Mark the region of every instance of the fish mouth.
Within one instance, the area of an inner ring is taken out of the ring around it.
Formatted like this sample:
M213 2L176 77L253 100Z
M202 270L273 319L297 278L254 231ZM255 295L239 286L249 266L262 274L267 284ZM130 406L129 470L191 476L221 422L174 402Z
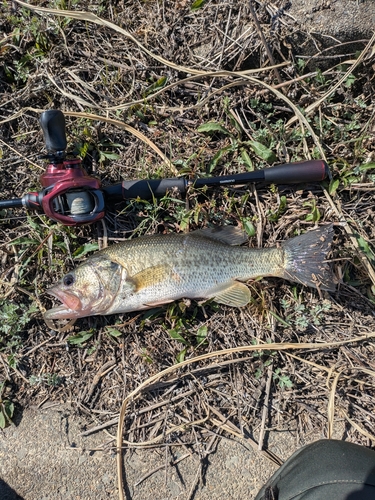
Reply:
M52 287L45 292L59 300L62 304L52 308L46 311L43 317L48 320L65 319L70 319L79 318L87 315L87 311L83 308L81 300L73 293L60 290L56 287Z

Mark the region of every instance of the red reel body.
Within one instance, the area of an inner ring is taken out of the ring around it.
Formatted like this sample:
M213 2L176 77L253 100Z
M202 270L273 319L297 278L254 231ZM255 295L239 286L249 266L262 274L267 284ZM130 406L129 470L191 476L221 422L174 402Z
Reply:
M88 175L81 165L81 159L74 158L60 163L50 163L47 167L46 172L40 177L40 181L43 187L41 205L43 210L46 215L66 225L72 226L92 223L104 217L105 213L105 203L99 180Z

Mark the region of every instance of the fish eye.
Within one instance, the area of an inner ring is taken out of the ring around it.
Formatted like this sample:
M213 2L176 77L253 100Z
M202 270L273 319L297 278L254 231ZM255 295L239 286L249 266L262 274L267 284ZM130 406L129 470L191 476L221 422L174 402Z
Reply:
M69 287L70 286L73 284L74 284L75 279L73 275L71 274L67 274L63 279L63 283L64 285Z

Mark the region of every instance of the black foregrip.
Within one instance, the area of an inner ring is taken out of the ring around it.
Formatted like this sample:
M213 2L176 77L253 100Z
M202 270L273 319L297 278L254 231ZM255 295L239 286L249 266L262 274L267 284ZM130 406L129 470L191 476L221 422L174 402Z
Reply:
M17 199L16 199L0 201L0 209L5 209L10 208L21 207L23 206L23 202L21 198Z
M187 182L184 178L171 178L169 179L162 179L158 180L154 179L145 180L123 181L122 184L122 195L124 199L133 199L138 197L142 199L151 199L153 196L158 197L164 196L168 192L173 194L174 190L182 194L186 192Z
M329 171L327 163L322 160L311 160L309 161L279 165L264 170L264 174L265 182L270 183L283 184L311 182L316 182L324 180L327 176Z
M48 153L53 153L57 151L64 151L67 146L66 134L65 129L65 118L63 113L59 110L47 110L42 113L40 119L40 123L43 131L46 147Z

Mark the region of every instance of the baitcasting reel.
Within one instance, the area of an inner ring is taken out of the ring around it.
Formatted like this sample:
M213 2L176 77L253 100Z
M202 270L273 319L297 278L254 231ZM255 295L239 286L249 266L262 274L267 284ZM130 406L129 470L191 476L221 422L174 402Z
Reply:
M67 145L65 129L65 118L62 112L58 110L48 110L41 114L40 123L43 131L47 152L43 158L48 160L46 172L41 175L40 182L43 188L40 192L33 192L25 194L21 199L15 199L0 202L0 208L6 208L23 206L27 208L42 211L49 217L66 225L77 225L93 223L105 216L105 204L104 195L99 180L88 175L82 166L81 160L73 155L67 155L66 150Z

